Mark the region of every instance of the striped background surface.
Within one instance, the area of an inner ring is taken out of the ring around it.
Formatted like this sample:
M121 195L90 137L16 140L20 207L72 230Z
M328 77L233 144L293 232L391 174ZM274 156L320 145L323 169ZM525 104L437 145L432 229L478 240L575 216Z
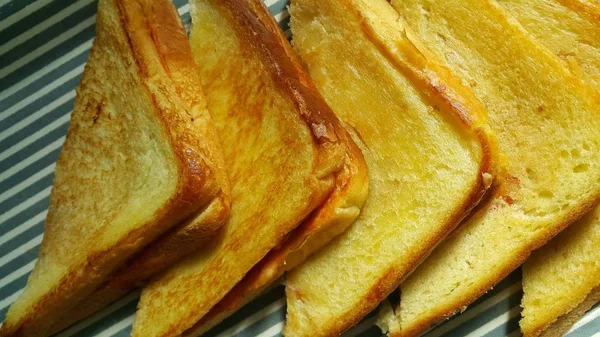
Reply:
M77 86L94 37L96 1L90 0L37 0L0 0L0 322L4 319L8 307L20 293L35 262L43 233L43 223L46 215L55 163L66 133ZM519 303L521 295L520 272L515 272L467 310L429 333L428 337L453 336L518 336ZM211 331L207 336L258 336L263 337L280 336L285 314L285 303L282 286L277 286L244 308ZM134 316L139 291L125 297L94 316L57 335L59 336L128 336ZM600 306L596 305L570 332L569 336L600 336ZM286 0L264 0L289 37ZM381 336L381 332L373 325L374 313L346 335L369 337ZM174 0L187 27L190 22L188 0Z

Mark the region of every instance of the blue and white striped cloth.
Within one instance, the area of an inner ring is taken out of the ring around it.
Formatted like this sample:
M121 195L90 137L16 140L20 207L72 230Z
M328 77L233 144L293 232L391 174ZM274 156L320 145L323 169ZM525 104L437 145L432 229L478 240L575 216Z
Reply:
M8 307L19 295L36 260L43 233L43 223L46 216L55 163L66 133L77 86L92 44L94 32L96 0L68 0L0 0L0 321L4 319ZM517 271L464 312L429 333L428 337L455 336L518 336L519 304L521 296L520 275ZM280 336L285 316L285 303L282 286L278 286L248 305L210 332L207 336L258 336L263 337ZM94 316L57 335L59 336L128 336L134 316L139 291L125 297ZM596 306L574 327L569 336L600 336L600 307ZM286 9L287 0L265 0L289 38L289 16ZM381 332L372 325L376 314L372 314L346 336L381 336ZM188 0L174 0L185 23L190 23Z

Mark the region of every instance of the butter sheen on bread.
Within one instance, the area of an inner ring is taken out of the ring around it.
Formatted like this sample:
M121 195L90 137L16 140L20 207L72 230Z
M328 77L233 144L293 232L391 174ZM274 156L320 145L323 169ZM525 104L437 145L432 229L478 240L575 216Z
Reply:
M287 234L296 228L320 206L334 190L337 174L343 170L347 152L346 143L341 139L339 122L311 85L301 68L289 55L290 48L273 17L266 12L261 1L239 0L197 0L190 3L193 26L191 40L195 60L198 65L209 108L222 143L226 164L232 184L232 202L231 215L224 232L215 243L215 249L197 254L170 269L160 278L148 285L143 291L133 329L132 336L179 336L193 333L194 327L266 254L285 240Z
M186 36L176 11L169 1L131 1L103 0L99 2L95 41L79 87L68 133L57 163L54 182L40 255L23 293L11 307L0 331L0 336L46 336L53 330L51 326L89 295L133 256L168 230L189 216L199 213L217 199L227 208L227 187L219 172L222 168L222 154L213 137L214 133L201 90L190 96L184 88L200 86L196 78L183 76L186 72L195 70ZM222 225L227 215L226 209L214 223L196 224L198 228L212 233Z
M357 220L342 234L300 266L290 271L286 280L287 318L284 335L288 337L305 336L336 336L348 329L378 305L418 264L443 237L475 206L491 183L493 146L487 131L484 108L448 71L427 58L427 52L418 41L409 37L397 22L397 16L386 1L334 0L293 0L290 8L293 45L318 89L335 112L344 122L363 151L369 168L370 182L369 195Z
M500 150L507 158L507 174L494 196L464 223L429 256L401 286L401 301L396 318L400 328L392 332L392 336L414 336L423 333L467 306L525 261L529 254L600 202L600 104L599 95L568 69L560 58L542 46L495 1L446 1L402 0L391 3L412 29L440 59L468 85L488 108L490 127L496 132Z
M368 188L368 169L361 151L341 123L334 123L334 127L339 143L344 149L345 153L342 165L335 175L333 190L324 202L299 226L287 234L285 240L272 250L256 265L245 276L232 290L201 319L189 333L193 336L201 335L256 297L287 271L291 270L303 262L309 256L328 244L332 239L340 234L356 219L367 196ZM287 58L297 64L296 56L271 17L266 7L257 4L262 0L253 0L242 6L261 19L254 23L261 26L256 29L264 29L260 34L264 40L274 40L264 58ZM299 66L295 65L294 74L287 74L283 76L297 76L307 88L313 102L307 102L313 105L317 103L332 113L304 71ZM205 38L209 35L198 35ZM209 21L200 19L202 23ZM257 5L250 5L253 1Z

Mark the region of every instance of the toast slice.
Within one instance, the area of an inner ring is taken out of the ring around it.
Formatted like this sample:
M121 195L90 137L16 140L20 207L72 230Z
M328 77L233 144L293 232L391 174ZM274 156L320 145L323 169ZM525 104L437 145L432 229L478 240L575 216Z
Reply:
M391 2L418 37L428 42L429 49L465 82L488 108L491 128L497 133L500 150L507 158L508 165L505 178L494 196L466 221L430 255L401 286L401 304L396 313L399 327L390 333L394 336L413 336L421 334L466 307L524 262L528 255L600 202L600 118L599 98L595 92L570 71L558 57L542 46L495 2L486 0L433 2L422 0L404 0Z
M210 241L216 239L229 214L230 207L229 194L222 191L209 205L203 208L193 216L169 231L147 247L132 257L125 263L99 287L90 295L81 301L50 328L51 334L58 332L85 318L90 316L111 304L133 290L146 284L149 280L162 272L167 268L178 262L186 256L201 249L209 249ZM225 189L227 183L221 186Z
M526 337L541 336L562 336L593 305L600 300L600 256L597 249L600 244L600 208L596 208L550 242L532 254L523 266L523 282L524 294L522 302L523 311L520 323L522 333ZM577 1L571 0L555 1L541 1L502 0L498 2L531 34L546 47L559 56L575 75L579 76L591 86L596 88L600 83L600 7L596 1Z
M349 127L350 132L363 151L369 169L370 183L369 195L357 220L328 246L288 273L286 282L287 318L284 335L288 337L305 336L337 336L352 326L377 306L455 226L481 199L492 180L492 144L485 121L486 112L481 104L448 72L431 59L418 41L409 37L397 21L398 16L385 0L293 0L290 9L294 46L315 84L332 108Z
M339 124L334 125L340 144L344 147L346 152L341 169L336 173L333 191L325 201L300 225L288 234L283 242L272 250L256 265L250 270L242 280L191 329L186 334L193 336L199 336L209 330L259 295L286 272L294 268L304 261L307 257L320 249L342 232L356 219L367 196L368 186L368 178L367 167L361 151L344 128ZM263 17L265 22L270 15L265 7L256 5L251 8L257 16ZM296 55L287 47L282 47L282 52L287 54L288 58L296 60ZM310 80L305 79L305 83L312 91L316 90ZM280 36L281 32L276 29L271 29L274 35ZM316 95L320 105L326 105L322 98ZM306 77L301 70L297 70L299 77ZM206 38L199 33L196 38ZM286 43L278 36L280 43Z
M208 106L223 143L225 157L232 183L232 211L225 232L214 250L196 255L177 265L144 289L133 329L133 336L176 336L193 332L193 327L270 251L277 246L334 192L337 176L344 173L348 145L338 120L318 94L293 57L291 50L277 24L259 0L199 0L190 2L193 25L191 40L195 61L199 66L204 90L208 99ZM358 203L347 205L349 209L358 209Z
M215 135L197 77L187 75L196 72L187 40L177 13L169 1L131 1L103 0L98 3L97 35L79 87L68 134L57 163L55 177L40 255L23 294L10 308L0 332L0 336L46 336L53 324L84 298L89 295L125 262L167 230L222 197L226 187L218 172L222 169L222 154L216 143ZM218 224L206 223L205 230L211 231L223 224L221 219Z
M285 240L272 250L256 265L250 270L240 282L195 325L186 335L199 336L203 334L258 296L277 280L286 272L301 264L306 258L324 247L335 237L341 234L357 217L367 196L368 188L368 169L361 151L346 130L339 125L334 125L339 141L346 149L346 153L341 170L336 172L333 190L326 200L299 226L287 234ZM295 54L288 54L288 58L295 58ZM262 7L257 6L256 10L263 11ZM312 89L313 83L307 82Z
M520 322L521 330L525 337L550 336L563 336L580 317L596 303L600 300L600 259L598 251L600 244L600 207L597 207L569 227L546 245L533 253L523 266L523 286L524 294L521 306L523 307L522 318Z

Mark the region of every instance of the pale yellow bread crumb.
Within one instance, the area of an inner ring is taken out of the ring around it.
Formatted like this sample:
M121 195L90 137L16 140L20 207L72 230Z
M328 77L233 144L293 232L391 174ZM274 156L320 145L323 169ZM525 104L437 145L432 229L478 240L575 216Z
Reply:
M293 0L290 8L293 45L317 87L335 112L346 124L365 155L370 175L369 195L361 213L349 229L301 265L289 272L286 282L287 319L284 336L336 336L348 329L378 305L417 265L444 236L475 206L491 183L493 147L488 134L485 109L457 79L431 59L419 41L410 37L387 2L366 0Z
M96 38L79 87L67 137L57 163L55 177L40 255L23 293L10 308L0 331L0 336L44 336L49 334L52 325L83 299L89 295L132 256L174 225L216 200L226 201L227 185L221 174L223 163L198 77L187 74L197 72L183 27L174 6L168 1L135 1L103 0L98 3ZM198 224L197 228L215 232L228 214L225 210L214 223ZM169 254L178 254L176 246Z
M520 324L523 335L527 337L542 336L562 336L600 297L600 209L596 208L550 242L532 254L523 267L523 277L524 297L521 305L523 309ZM542 44L561 58L574 75L578 76L595 88L600 84L600 5L594 0L502 0L498 2L531 34Z
M560 58L544 47L496 2L487 0L461 1L392 0L392 4L415 34L425 41L430 50L467 84L488 108L490 126L497 134L500 151L506 156L508 163L506 177L493 197L466 221L433 252L402 285L400 306L396 313L400 328L390 333L394 336L417 336L469 305L525 261L529 254L597 204L600 200L600 102L598 94L569 69Z
M562 59L576 76L580 76L594 86L600 86L600 4L595 0L500 0L499 2L532 36Z
M523 291L521 329L525 337L548 336L561 336L593 305L600 299L600 251L600 206L593 211L587 214L569 227L546 245L533 253L523 266Z

